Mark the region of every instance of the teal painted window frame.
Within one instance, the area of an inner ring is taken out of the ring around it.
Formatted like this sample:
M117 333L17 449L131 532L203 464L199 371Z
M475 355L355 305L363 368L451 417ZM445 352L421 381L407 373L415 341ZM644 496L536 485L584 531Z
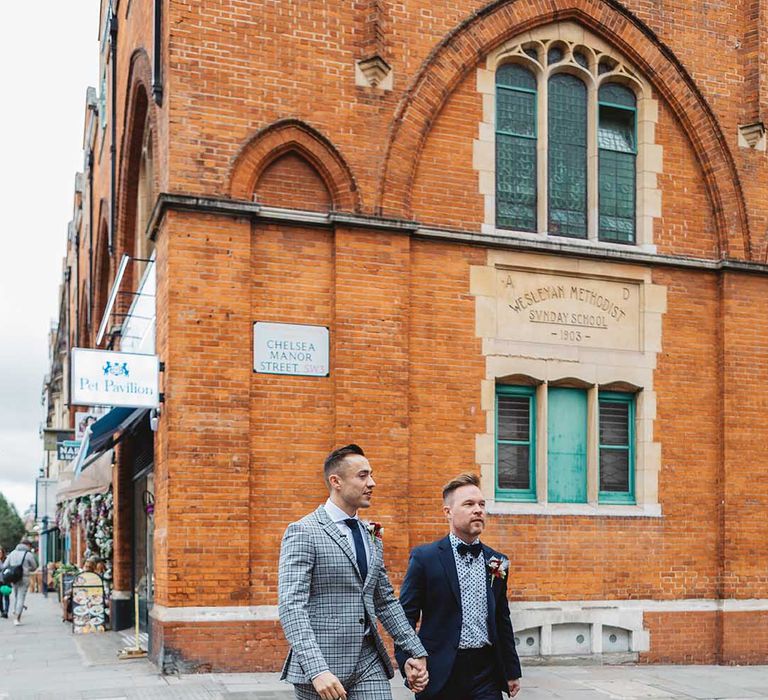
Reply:
M628 451L628 491L624 492L604 491L600 490L598 494L598 504L622 504L631 505L636 503L635 486L636 432L635 426L636 406L636 395L629 393L601 391L598 394L598 413L600 409L600 404L603 400L615 403L623 403L628 405L628 444L624 446L604 445L600 443L600 432L598 423L598 483L599 485L602 449L619 449Z
M496 416L494 454L494 483L496 500L502 501L537 502L536 484L536 387L525 386L499 385L496 387L495 408ZM529 448L529 489L507 489L499 487L498 474L498 456L500 444L527 444ZM529 398L529 438L527 442L508 440L499 440L499 396L519 396L525 396Z
M600 123L601 107L606 107L631 113L633 121L633 151L617 151L633 155L634 191L632 195L633 215L633 236L631 241L622 241L604 236L600 228L600 219L602 211L600 200L600 169L603 159L602 152L618 152L611 149L601 148L598 142L598 240L623 245L637 245L637 214L636 210L637 202L637 166L638 144L638 115L637 102L633 107L599 99L599 89L598 92L596 129L600 130Z
M496 83L496 119L495 136L496 140L495 157L496 161L495 174L495 199L496 203L495 220L498 227L503 229L518 230L529 232L536 232L538 227L538 168L539 168L537 147L534 147L535 155L534 180L533 179L534 193L533 215L534 225L528 228L518 227L514 228L500 223L502 217L499 211L500 198L499 193L499 136L505 136L517 139L529 140L538 143L538 89L532 89L520 86L505 85L500 83L497 78ZM532 135L503 130L498 127L499 121L498 113L499 107L498 95L503 91L518 92L532 95L534 108L533 117L533 131ZM536 73L526 66L522 67L532 75L536 81Z

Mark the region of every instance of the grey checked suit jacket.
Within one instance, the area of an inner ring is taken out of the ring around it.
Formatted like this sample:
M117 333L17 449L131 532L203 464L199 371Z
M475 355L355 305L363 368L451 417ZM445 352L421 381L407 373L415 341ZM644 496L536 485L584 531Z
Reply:
M367 579L362 581L351 544L327 514L322 505L316 511L289 525L282 540L279 568L279 617L290 647L281 678L293 683L310 683L312 678L325 671L330 671L343 683L353 676L361 648L367 619L376 646L389 678L395 674L377 628L379 620L398 646L414 657L425 656L426 652L407 619L389 581L383 562L383 547L380 539L374 537Z

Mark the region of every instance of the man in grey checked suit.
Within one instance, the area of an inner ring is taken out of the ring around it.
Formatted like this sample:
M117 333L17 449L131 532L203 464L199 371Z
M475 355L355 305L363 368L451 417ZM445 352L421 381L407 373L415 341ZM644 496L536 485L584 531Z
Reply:
M427 686L426 652L407 619L394 593L384 567L380 525L359 520L357 510L369 507L375 485L370 465L359 445L349 445L332 452L324 462L324 475L330 494L328 501L299 521L289 524L282 541L279 569L279 617L290 647L281 678L293 683L298 700L391 700L390 679L395 673L377 628L378 620L408 658L403 667L410 686L417 692Z

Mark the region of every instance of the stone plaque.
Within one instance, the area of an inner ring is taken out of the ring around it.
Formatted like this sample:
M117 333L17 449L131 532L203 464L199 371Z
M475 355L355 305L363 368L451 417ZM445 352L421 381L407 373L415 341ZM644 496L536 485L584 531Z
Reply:
M497 270L498 295L498 337L517 341L633 351L640 351L640 289L638 283L609 281L603 279L511 270Z

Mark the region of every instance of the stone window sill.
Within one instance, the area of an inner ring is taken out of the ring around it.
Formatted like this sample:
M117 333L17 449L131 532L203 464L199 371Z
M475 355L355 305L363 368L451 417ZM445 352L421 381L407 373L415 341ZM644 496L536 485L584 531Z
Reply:
M618 517L647 517L658 518L662 517L660 504L621 505L613 504L551 504L496 501L487 501L486 507L489 514L509 515L565 516Z

